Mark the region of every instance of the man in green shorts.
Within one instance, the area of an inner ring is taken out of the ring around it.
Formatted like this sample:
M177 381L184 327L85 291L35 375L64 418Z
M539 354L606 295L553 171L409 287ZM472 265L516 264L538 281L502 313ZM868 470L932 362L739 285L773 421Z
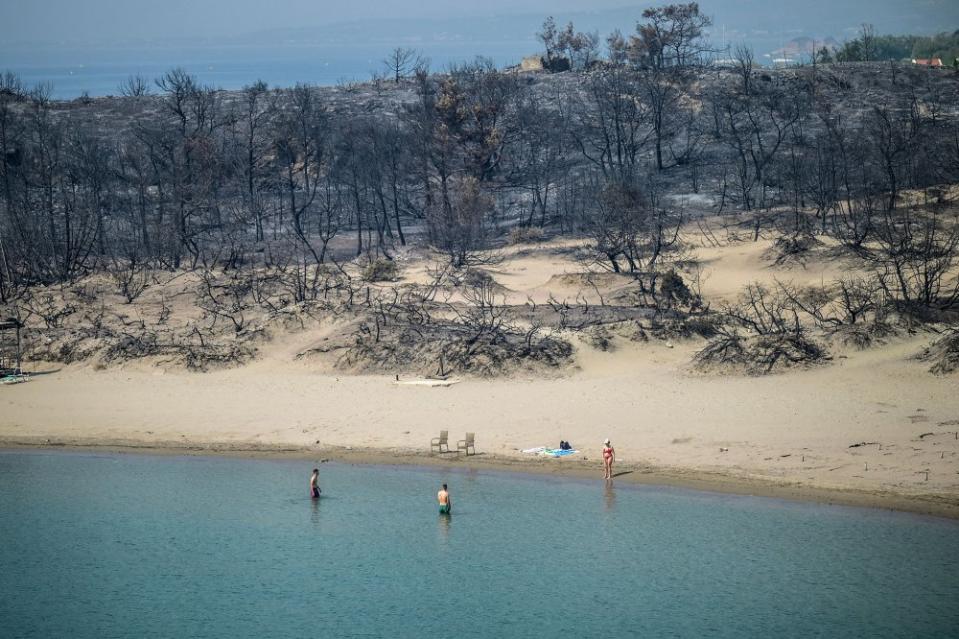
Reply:
M450 514L452 502L448 490L447 485L444 483L441 490L438 492L437 496L439 504L439 514Z

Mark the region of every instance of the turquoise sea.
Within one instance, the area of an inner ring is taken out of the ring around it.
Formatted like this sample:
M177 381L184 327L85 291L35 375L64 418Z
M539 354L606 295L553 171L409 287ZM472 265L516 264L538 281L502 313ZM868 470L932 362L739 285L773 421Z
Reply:
M959 637L959 522L877 510L827 506L618 483L429 468L320 464L323 498L315 503L306 496L311 462L223 458L0 451L0 637ZM455 500L452 517L438 516L434 493L445 480Z

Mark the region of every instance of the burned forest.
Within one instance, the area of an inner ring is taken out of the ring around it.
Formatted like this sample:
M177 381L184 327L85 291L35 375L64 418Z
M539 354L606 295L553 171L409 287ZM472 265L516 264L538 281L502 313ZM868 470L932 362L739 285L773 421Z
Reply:
M691 369L755 374L828 363L835 348L870 348L904 332L929 331L931 372L949 375L959 364L959 74L897 62L817 62L777 70L760 66L745 48L721 65L704 63L703 21L687 14L648 10L634 36L610 35L608 57L598 55L599 37L545 24L539 69L497 68L481 58L434 73L409 50L394 51L389 73L362 84L271 88L260 81L236 92L204 86L180 68L154 80L131 78L115 96L54 101L47 87L26 88L9 72L0 84L0 316L22 322L27 360L96 364L141 360L199 370L248 363L277 335L310 329L318 337L288 357L354 371L492 375L527 370L560 372L575 361L577 348L612 350L617 342L698 340ZM746 245L767 241L772 282L751 282L721 299L703 295L701 249ZM562 287L519 295L496 276L516 256L539 253L567 260ZM837 262L845 275L811 286L790 276L811 259Z

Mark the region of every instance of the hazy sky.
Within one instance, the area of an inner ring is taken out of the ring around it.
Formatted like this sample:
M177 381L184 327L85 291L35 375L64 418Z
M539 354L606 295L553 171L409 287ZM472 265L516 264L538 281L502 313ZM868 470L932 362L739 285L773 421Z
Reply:
M633 4L625 0L485 0L479 1L443 0L88 0L1 0L0 19L4 33L17 40L74 40L79 41L202 35L235 35L263 29L312 26L365 18L438 17L483 16L514 13L544 13L610 8Z
M643 8L680 0L163 0L0 0L0 50L5 42L19 48L68 42L106 44L132 40L235 36L263 30L319 26L362 19L431 18L446 19L443 24L455 24L456 30L468 32L474 27L467 18L523 14L533 16L577 14L577 26L587 21L586 12L597 17L609 9L628 8L634 25ZM716 26L725 25L743 30L802 33L807 30L842 38L851 36L862 22L872 22L881 33L950 31L959 27L959 0L699 0L702 11L716 19ZM620 25L629 31L628 20Z

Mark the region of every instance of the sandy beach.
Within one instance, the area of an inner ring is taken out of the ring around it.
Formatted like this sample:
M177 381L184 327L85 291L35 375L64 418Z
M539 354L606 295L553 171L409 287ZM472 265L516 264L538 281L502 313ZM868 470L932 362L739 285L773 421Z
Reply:
M761 378L703 378L683 372L686 346L644 345L642 355L610 365L586 358L579 372L562 379L464 380L448 387L406 386L387 376L337 376L300 370L279 371L269 361L207 374L142 370L135 366L101 372L79 365L35 377L31 382L3 389L0 417L0 444L85 445L270 453L279 449L307 456L377 463L466 463L524 470L601 475L600 450L603 438L610 436L618 454L617 471L633 470L630 479L859 503L959 516L959 419L959 403L954 380L929 377L920 363L904 361L904 356L920 348L921 338L878 351L860 353L830 367ZM429 440L447 428L453 441L475 431L479 455L464 462L461 455L429 455ZM582 453L566 459L541 459L519 452L538 445L558 446L560 438L571 441Z

